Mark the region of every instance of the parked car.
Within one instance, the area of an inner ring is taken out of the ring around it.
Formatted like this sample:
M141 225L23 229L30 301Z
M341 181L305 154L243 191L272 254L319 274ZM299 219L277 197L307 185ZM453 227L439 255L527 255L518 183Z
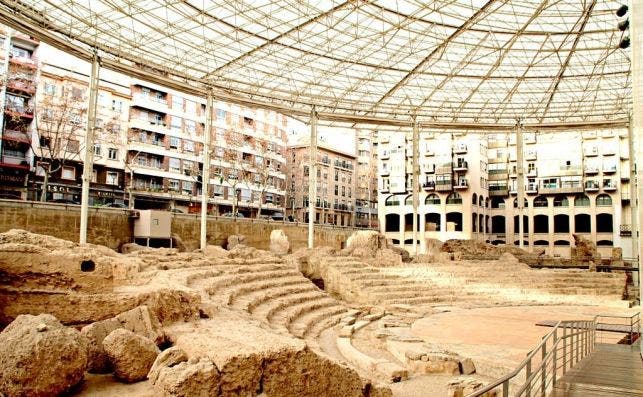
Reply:
M181 214L185 212L180 209L176 208L172 208L171 210L170 208L170 212L175 213L181 213Z
M220 215L223 217L232 218L236 217L237 218L245 218L245 216L241 213L237 212L236 215L234 213L230 212Z
M123 203L119 203L111 202L113 203L108 203L104 205L104 207L119 208L123 208L125 209L129 207L125 204Z

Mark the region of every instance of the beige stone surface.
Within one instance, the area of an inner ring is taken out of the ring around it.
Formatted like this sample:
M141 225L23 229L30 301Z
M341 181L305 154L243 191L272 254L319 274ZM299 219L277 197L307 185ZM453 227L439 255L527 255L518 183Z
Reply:
M122 328L120 328L111 332L108 336L104 338L102 344L105 352L109 358L114 370L114 375L118 379L128 383L135 382L146 379L147 375L160 351L154 343L149 339Z
M67 391L82 380L87 366L87 342L78 331L62 326L55 317L45 314L36 316L24 315L19 316L0 333L0 393L8 397L21 396L32 396L36 397L55 396Z
M215 365L207 358L201 358L188 361L184 361L172 366L164 366L159 369L158 375L152 382L155 390L159 396L170 397L210 397L219 395L219 374Z
M150 382L154 383L158 377L160 372L163 368L167 368L172 367L180 363L188 361L188 358L184 351L177 347L173 346L161 352L156 358L148 374L148 378Z
M287 237L283 231L284 230L276 229L271 231L270 236L270 245L269 249L273 254L280 255L287 255L290 249L290 244Z
M119 328L123 328L130 331L147 338L158 344L164 342L164 335L160 323L154 314L152 314L147 306L141 306L122 313L112 318L96 322L86 326L81 329L81 333L89 342L88 354L89 358L88 371L95 373L108 373L112 370L110 361L103 349L102 344L103 339L113 331Z

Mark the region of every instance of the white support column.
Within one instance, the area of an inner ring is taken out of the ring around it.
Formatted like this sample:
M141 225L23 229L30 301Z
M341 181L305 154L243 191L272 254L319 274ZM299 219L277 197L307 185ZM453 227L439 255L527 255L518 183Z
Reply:
M412 224L413 230L413 253L416 257L419 254L417 242L418 234L418 218L419 196L419 174L420 170L419 165L419 126L415 116L413 119L413 133L412 140L413 138L412 147L413 152L412 163L412 190L413 212L413 220Z
M95 135L96 110L98 93L99 77L99 70L100 68L98 55L94 53L91 70L89 86L89 98L85 139L85 154L83 166L81 204L81 209L80 230L79 243L83 244L87 243L88 214L89 198L89 193L93 170L94 139Z
M310 119L310 135L309 168L309 201L308 210L309 214L308 231L308 248L314 248L314 223L315 213L316 191L316 169L317 147L317 114L314 106L313 106Z
M209 90L207 95L206 104L206 116L204 136L203 159L202 182L201 207L200 222L200 247L203 252L207 245L207 213L209 197L210 173L210 150L212 130L212 123L213 119L212 115L213 109L213 95L211 90Z
M637 234L638 228L638 213L637 192L636 169L635 155L636 151L634 143L633 130L633 117L630 113L628 127L628 141L629 163L629 178L630 182L629 186L630 208L631 248L631 255L635 257L638 253L638 238ZM641 276L639 272L633 272L634 282L637 282Z
M633 137L635 141L635 153L630 153L631 162L635 159L643 159L643 64L640 59L643 55L643 30L639 24L643 23L643 3L639 1L630 1L630 33L632 49L632 54L631 58L632 62L631 68L632 74L632 97L633 107L632 111L633 117ZM638 219L637 225L643 225L643 215L638 204L643 198L643 183L637 180L637 196L630 199L635 203L631 210L636 211ZM643 277L641 277L641 272L643 268L641 261L643 257L643 244L640 243L640 234L639 227L632 230L633 238L639 240L638 248L639 282L639 291L643 291ZM638 164L633 164L636 169L638 175ZM643 356L643 344L641 344L641 352ZM636 179L630 181L636 181Z
M10 28L5 26L6 32L4 43L3 52L4 58L4 62L2 66L2 71L1 75L4 76L5 84L2 84L0 88L0 157L2 154L2 145L3 141L1 138L4 133L4 111L6 103L6 88L9 76L9 65L11 46L11 41L13 30Z
M523 219L524 209L524 175L523 152L522 126L520 120L517 120L516 129L516 148L517 154L516 158L517 162L517 204L519 220L518 221L519 229L518 227L519 237L519 248L523 249L524 225Z

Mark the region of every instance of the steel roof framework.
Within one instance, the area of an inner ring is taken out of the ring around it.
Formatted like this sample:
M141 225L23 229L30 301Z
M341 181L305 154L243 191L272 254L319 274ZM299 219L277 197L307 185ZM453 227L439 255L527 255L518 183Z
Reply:
M0 22L29 32L44 41L89 60L97 51L103 66L204 96L210 86L218 98L248 105L271 108L293 115L308 116L314 106L321 120L361 124L410 126L414 115L421 126L472 129L510 129L519 118L526 128L625 124L631 105L630 52L617 48L623 34L617 30L614 11L621 3L607 0L350 0L334 1L312 0L0 0Z

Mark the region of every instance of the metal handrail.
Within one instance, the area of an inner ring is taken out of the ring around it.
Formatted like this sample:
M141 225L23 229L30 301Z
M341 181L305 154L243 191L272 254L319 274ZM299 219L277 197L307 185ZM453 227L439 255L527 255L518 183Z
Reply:
M521 372L525 371L525 380L518 388L514 396L525 396L530 397L537 394L542 397L546 396L548 391L553 388L559 375L563 375L583 358L593 351L596 345L596 332L599 318L620 318L629 321L628 343L632 343L640 323L640 313L636 313L630 316L606 315L596 315L592 320L578 321L559 321L549 333L544 336L540 342L513 371L482 388L475 391L465 397L477 397L497 388L501 388L502 397L508 397L510 382L517 377ZM535 368L533 367L534 361L540 359Z

